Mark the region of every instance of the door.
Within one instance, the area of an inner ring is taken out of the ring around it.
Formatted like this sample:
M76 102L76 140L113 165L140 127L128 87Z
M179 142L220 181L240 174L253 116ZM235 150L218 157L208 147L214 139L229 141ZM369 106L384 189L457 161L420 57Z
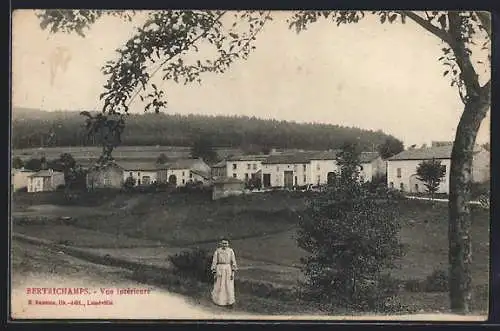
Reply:
M327 184L329 184L329 185L333 184L333 183L335 179L335 173L333 172L328 172L327 177Z
M177 185L177 180L176 176L172 174L172 175L169 176L168 181L170 184Z
M287 188L293 188L293 171L284 171L284 187Z
M270 187L271 185L271 175L269 174L263 174L263 183L264 187Z

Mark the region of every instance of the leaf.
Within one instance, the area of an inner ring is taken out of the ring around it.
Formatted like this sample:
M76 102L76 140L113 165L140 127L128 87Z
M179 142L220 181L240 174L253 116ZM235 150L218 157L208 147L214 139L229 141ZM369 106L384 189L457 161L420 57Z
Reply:
M443 76L446 76L449 72L449 70L446 70L443 74Z
M228 34L233 38L236 39L239 37L237 34L231 32L231 33Z

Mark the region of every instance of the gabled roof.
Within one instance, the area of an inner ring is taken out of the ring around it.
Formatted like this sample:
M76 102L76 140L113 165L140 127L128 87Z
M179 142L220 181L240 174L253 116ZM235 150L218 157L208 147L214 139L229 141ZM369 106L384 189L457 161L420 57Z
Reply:
M54 174L61 173L63 172L60 172L49 170L41 170L27 177L52 177Z
M232 156L227 158L228 161L263 161L267 159L268 157L268 155L256 154L252 155L242 155Z
M379 157L379 153L377 152L362 152L360 155L360 162L363 163L369 163Z
M196 164L200 164L204 163L204 161L198 158L189 158L187 159L180 159L172 160L166 163L165 163L164 167L168 169L180 170L183 169L192 169Z
M155 171L165 169L168 167L165 165L160 165L156 163L156 162L152 160L153 161L118 161L117 163L119 167L126 171L130 171L131 170L136 171L140 170L145 171Z
M446 145L447 146L442 146L428 147L416 149L410 149L403 151L387 159L390 161L405 160L419 160L440 159L451 159L452 146Z
M198 175L207 180L211 179L210 173L209 175L208 173L201 171L195 170L191 170L191 172Z
M303 164L308 163L312 160L335 160L336 155L337 151L332 150L330 151L310 151L306 152L286 153L271 155L264 161L261 163L266 164Z
M222 161L217 163L213 165L212 164L212 168L221 168L226 167L226 161Z

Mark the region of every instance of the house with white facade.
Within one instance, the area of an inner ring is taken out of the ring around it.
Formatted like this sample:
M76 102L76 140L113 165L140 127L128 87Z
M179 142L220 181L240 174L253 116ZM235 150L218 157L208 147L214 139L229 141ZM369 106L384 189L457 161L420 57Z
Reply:
M35 173L28 176L28 182L27 191L32 192L55 191L59 187L66 184L65 183L64 173L55 171L51 169L41 170Z
M415 149L409 149L402 152L387 159L387 186L393 188L406 192L426 192L424 184L417 178L416 171L420 163L434 159L440 161L441 165L445 167L445 175L440 184L437 193L449 193L449 182L452 145L440 145ZM489 152L482 147L476 146L474 152L472 170L472 180L475 182L484 182L489 180L490 174L490 159Z
M165 176L167 168L165 165L160 165L152 161L119 161L118 164L123 170L123 181L125 182L127 178L132 177L135 181L135 186L145 186L150 185L154 183L160 183ZM163 171L165 174L162 174Z
M197 182L210 183L210 176L211 168L200 158L189 158L187 159L180 159L172 160L166 163L165 181L177 187L184 186L189 182Z
M360 175L361 179L365 181L371 181L375 178L385 176L387 171L387 162L384 160L382 158L378 152L361 152L360 157L361 168Z
M29 180L29 176L30 176L36 173L35 171L27 170L23 168L19 169L12 169L11 174L11 188L13 191L17 191L22 189L26 189L27 191Z
M226 177L236 178L245 182L248 182L251 178L259 175L259 172L262 168L262 162L267 159L268 155L240 155L238 156L233 156L229 157L226 161Z
M304 152L287 153L272 155L262 162L262 182L264 187L282 187L291 188L296 186L315 185L320 185L328 183L329 179L338 169L335 158L336 156L336 151L308 151Z

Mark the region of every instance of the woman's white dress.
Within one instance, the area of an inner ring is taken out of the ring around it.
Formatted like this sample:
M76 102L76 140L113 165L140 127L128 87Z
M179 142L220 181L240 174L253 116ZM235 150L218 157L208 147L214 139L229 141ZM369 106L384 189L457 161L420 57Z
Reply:
M230 305L235 304L234 279L231 279L232 272L237 270L237 266L234 251L229 247L227 248L218 248L214 253L211 269L215 272L215 280L212 292L212 299L214 303L221 306Z

